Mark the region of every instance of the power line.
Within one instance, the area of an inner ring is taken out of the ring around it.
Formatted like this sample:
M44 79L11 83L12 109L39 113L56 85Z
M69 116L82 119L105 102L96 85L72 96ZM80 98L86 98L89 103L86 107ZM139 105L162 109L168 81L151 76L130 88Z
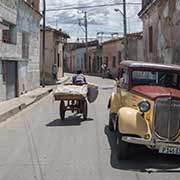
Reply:
M53 8L47 9L47 12L56 11L68 10L79 9L85 9L96 8L105 7L109 7L119 5L123 5L123 3L110 3L112 4L107 4L97 5L93 5L81 6L67 7L69 6L62 8ZM127 3L127 5L141 5L141 3L135 2L133 3Z

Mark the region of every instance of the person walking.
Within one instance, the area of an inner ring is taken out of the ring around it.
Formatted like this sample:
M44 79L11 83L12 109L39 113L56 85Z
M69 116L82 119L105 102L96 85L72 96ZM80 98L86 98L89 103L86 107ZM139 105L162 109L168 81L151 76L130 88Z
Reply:
M105 78L106 70L107 66L104 62L101 67L102 71L102 77Z

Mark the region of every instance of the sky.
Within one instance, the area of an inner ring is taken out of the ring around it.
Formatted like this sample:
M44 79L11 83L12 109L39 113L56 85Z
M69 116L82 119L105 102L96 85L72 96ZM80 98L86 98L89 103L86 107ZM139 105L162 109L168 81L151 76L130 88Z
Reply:
M114 9L117 8L123 11L122 5L118 5L114 6L97 8L83 9L62 10L60 11L48 11L48 10L56 8L73 7L77 7L97 5L117 3L121 3L123 0L46 0L47 18L47 24L55 28L60 28L64 31L70 35L71 39L70 41L76 41L78 37L82 41L85 35L83 26L79 26L79 21L83 22L82 20L84 15L81 11L87 11L88 21L88 38L94 40L97 36L97 32L103 32L107 33L107 36L110 36L110 33L119 33L119 37L123 32L123 17L119 12L115 12ZM127 26L128 32L137 32L142 31L142 23L137 15L141 8L141 0L126 0L127 3L132 3L136 2L140 5L127 5Z

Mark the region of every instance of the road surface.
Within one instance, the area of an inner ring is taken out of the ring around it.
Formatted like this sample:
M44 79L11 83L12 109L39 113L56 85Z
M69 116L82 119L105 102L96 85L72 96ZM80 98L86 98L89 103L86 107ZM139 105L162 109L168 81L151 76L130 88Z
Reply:
M88 77L88 81L98 83L100 91L97 101L93 104L89 104L89 109L88 120L84 122L79 116L73 116L69 113L66 120L62 122L59 117L58 108L58 103L54 102L52 94L46 97L26 109L15 116L0 124L0 180L152 180L180 180L180 157L166 156L156 154L143 148L139 148L133 151L129 160L119 162L114 154L114 134L109 132L107 125L108 119L108 115L107 106L108 98L113 90L114 86L114 81L95 77Z

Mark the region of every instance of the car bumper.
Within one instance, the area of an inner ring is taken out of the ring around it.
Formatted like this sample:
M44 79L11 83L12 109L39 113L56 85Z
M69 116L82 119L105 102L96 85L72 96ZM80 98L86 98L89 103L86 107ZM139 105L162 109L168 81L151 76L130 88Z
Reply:
M123 136L122 139L124 141L130 143L142 145L150 146L158 148L162 146L167 146L176 147L180 147L180 142L173 142L169 141L155 140L156 139L149 140L142 138L131 137L127 136Z

